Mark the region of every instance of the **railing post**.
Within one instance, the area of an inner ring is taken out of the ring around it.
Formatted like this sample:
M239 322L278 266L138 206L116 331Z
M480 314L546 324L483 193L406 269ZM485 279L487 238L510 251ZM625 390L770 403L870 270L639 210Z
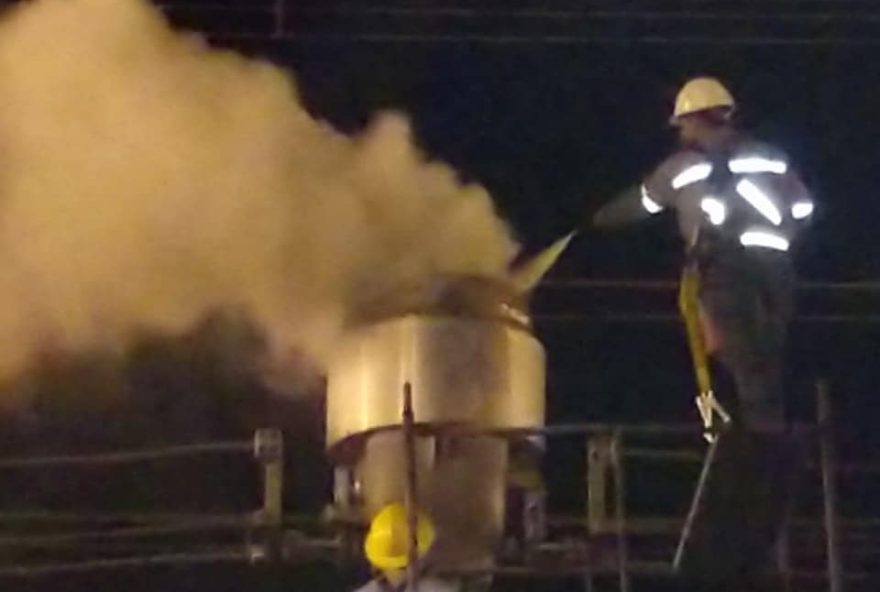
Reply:
M547 532L546 519L546 495L542 488L541 489L525 490L523 493L523 539L526 547L531 547L540 543L545 540Z
M266 530L268 547L267 552L268 557L276 557L279 550L280 537L283 523L283 509L282 505L283 491L283 435L279 429L260 429L255 432L254 443L254 456L263 466L263 502L258 519L259 525Z
M617 548L618 564L619 586L620 592L629 592L629 583L628 546L626 516L626 503L625 480L623 461L623 438L621 429L616 429L613 435L611 450L611 457L614 476L615 500L615 521L618 550Z
M840 554L837 505L837 486L836 482L837 470L834 439L833 420L830 397L830 389L826 380L820 380L817 384L817 408L822 480L824 499L824 518L826 537L827 568L830 592L843 592L843 583L841 559Z
M608 486L607 477L610 469L612 458L612 438L606 433L591 436L587 443L587 511L588 527L591 534L599 534L607 531L609 521L608 496Z

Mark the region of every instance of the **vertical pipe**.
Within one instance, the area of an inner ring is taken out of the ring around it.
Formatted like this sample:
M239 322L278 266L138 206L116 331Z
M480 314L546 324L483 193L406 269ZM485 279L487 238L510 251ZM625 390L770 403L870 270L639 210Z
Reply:
M820 380L817 384L817 409L820 446L820 456L824 502L824 519L826 535L827 552L827 567L830 592L843 592L842 568L840 554L838 523L836 478L837 472L834 441L833 423L829 386L826 380Z
M628 546L625 502L626 504L625 486L622 447L622 430L615 430L611 449L614 474L615 494L616 529L618 549L618 564L619 586L620 592L629 592L628 555Z
M412 403L412 385L407 381L404 385L402 421L406 475L404 504L405 503L408 533L407 591L414 591L418 589L419 570L418 565L418 547L417 480L414 423L414 415Z

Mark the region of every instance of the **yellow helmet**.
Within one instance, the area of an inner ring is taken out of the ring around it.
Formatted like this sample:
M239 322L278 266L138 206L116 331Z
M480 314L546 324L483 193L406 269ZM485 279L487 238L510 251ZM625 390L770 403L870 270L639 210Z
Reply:
M724 108L735 109L735 102L733 96L721 82L713 78L695 78L686 83L679 92L676 99L674 111L671 121L674 123L683 116L711 109Z
M382 571L402 570L407 567L408 559L409 532L406 509L402 504L393 503L386 506L376 514L372 521L364 543L365 554L372 565ZM417 517L417 530L416 535L418 556L422 557L429 551L436 537L435 529L431 521L425 516L419 513Z

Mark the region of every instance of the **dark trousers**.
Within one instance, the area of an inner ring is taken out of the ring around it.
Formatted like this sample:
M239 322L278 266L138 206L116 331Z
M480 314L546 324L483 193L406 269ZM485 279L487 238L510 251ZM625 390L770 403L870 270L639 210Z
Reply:
M696 524L685 556L684 569L690 591L717 592L752 592L778 589L768 577L773 548L787 509L797 465L797 448L786 434L768 432L765 428L781 429L784 422L783 360L787 329L792 310L794 275L787 254L763 250L731 249L710 254L701 264L701 302L720 337L718 356L736 385L736 396L733 400L719 393L734 414L734 428L722 436L715 462L704 493L703 510Z
M772 434L735 429L722 435L716 458L707 483L699 516L686 551L683 567L687 591L696 592L778 592L780 588L773 574L773 553L780 529L788 515L802 450L799 442L785 434Z
M701 282L700 301L720 337L719 359L734 381L736 388L735 409L739 425L757 429L769 425L780 426L784 419L783 361L788 327L793 307L794 275L788 254L765 250L728 249L709 254L700 265Z

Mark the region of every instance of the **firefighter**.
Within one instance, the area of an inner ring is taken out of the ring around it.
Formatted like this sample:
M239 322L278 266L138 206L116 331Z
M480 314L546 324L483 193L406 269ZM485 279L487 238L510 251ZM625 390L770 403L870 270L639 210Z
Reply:
M790 440L772 435L784 424L782 372L786 334L793 307L794 275L791 257L792 242L813 213L813 199L782 151L736 130L732 120L736 106L731 93L715 78L697 78L686 83L677 96L671 122L677 129L681 147L638 184L599 209L592 218L595 227L610 228L674 211L685 246L687 264L695 268L699 283L698 297L705 342L733 378L736 389L733 429L722 440L715 471L706 493L704 517L695 530L685 563L686 573L697 574L707 590L758 590L767 583L761 575L783 516L793 476Z
M364 549L367 559L379 575L375 578L356 592L411 592L407 586L408 550L410 542L406 508L402 504L393 503L384 507L373 519L364 543ZM428 518L419 512L416 529L417 553L420 562L417 588L418 592L458 592L459 588L449 581L433 577L427 574L427 557L436 537L434 526Z
M596 212L592 222L599 227L611 227L645 219L668 210L675 211L689 260L695 261L700 277L699 297L707 340L735 381L739 407L738 421L752 430L781 425L783 417L782 358L788 322L791 317L794 277L790 253L793 239L814 210L811 197L784 154L774 147L750 138L731 125L736 103L730 93L717 79L698 78L686 83L678 94L671 122L678 130L681 147L654 170L643 183L628 190Z

